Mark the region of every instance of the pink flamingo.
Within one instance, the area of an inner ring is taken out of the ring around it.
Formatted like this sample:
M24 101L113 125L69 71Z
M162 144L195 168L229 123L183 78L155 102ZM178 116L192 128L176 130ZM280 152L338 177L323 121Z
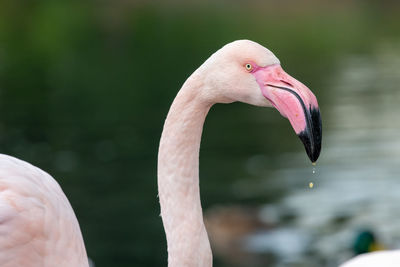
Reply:
M88 267L89 263L79 225L71 205L58 184L51 176L38 168L28 163L6 155L0 155L0 266L5 267Z
M392 250L390 251L382 251L372 252L360 255L339 266L342 267L400 267L400 250Z
M160 142L158 158L158 187L162 218L168 245L168 266L173 267L180 266L212 266L212 254L206 230L204 224L199 189L199 152L201 135L204 121L211 106L216 103L229 103L238 101L258 106L269 107L274 106L283 116L288 118L294 130L304 144L307 153L312 162L316 161L320 153L322 133L320 115L317 100L311 91L304 85L284 72L277 57L271 52L262 46L254 42L246 40L240 40L228 44L216 52L186 80L172 104L165 122Z

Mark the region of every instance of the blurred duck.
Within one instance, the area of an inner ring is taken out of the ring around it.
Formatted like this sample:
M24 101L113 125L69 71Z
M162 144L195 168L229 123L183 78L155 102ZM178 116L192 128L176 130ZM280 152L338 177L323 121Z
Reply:
M370 230L363 230L358 234L356 238L353 246L353 250L355 255L358 255L370 252L378 251L383 250L385 249L383 245L379 243L374 233Z
M400 267L400 250L383 251L384 247L378 242L376 237L371 230L365 230L360 232L356 238L353 248L354 252L357 256L349 261L341 265L340 267Z

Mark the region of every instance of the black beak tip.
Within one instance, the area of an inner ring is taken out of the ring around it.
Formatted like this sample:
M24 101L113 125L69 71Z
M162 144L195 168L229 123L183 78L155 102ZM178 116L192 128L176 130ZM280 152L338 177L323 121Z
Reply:
M308 116L308 121L306 129L299 133L298 135L304 145L307 154L312 163L315 163L320 155L322 138L322 125L320 113L319 109L315 108L311 108L306 116Z

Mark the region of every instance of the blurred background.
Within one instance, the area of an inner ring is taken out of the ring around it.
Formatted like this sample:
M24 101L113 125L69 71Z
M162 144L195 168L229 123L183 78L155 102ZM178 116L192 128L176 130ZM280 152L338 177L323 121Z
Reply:
M215 258L214 266L334 266L358 253L374 249L400 248L400 225L398 204L400 200L400 121L397 116L400 112L400 4L396 1L177 1L73 1L35 1L0 1L0 151L27 161L47 171L59 182L74 208L82 229L88 253L97 266L167 266L166 242L159 213L156 177L156 163L158 144L164 120L173 99L185 79L212 53L227 43L237 39L251 39L269 48L280 58L283 68L290 74L307 85L318 96L323 122L323 149L316 167L311 166L303 147L286 120L276 110L253 107L240 103L213 106L206 122L202 142L200 166L202 204Z

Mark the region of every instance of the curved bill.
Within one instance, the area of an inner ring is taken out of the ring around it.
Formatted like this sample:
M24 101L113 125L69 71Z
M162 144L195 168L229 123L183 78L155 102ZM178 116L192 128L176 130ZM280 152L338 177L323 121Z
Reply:
M261 89L263 96L268 99L271 103L281 114L289 120L293 128L303 143L308 156L312 162L316 162L320 154L322 137L322 125L317 100L313 93L304 85L283 71L279 64L257 68L253 73Z

